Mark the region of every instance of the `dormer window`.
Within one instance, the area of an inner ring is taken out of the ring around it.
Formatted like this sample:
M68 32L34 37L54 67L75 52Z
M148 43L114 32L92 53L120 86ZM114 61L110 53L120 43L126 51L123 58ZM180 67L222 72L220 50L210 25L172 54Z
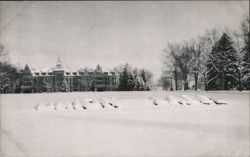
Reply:
M73 75L77 75L77 72L73 72Z
M39 76L39 73L35 73L36 76Z
M44 72L41 74L44 76L47 74Z
M70 75L70 72L66 72L66 75Z
M51 71L50 73L49 71L48 75L52 75Z
M98 64L96 68L95 72L100 73L102 73L102 70L99 64Z

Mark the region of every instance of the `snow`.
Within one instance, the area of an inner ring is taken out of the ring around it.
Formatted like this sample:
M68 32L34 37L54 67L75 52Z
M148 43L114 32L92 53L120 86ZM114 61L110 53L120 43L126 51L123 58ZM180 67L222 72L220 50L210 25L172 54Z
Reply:
M65 93L21 94L15 94L1 95L1 155L19 157L25 156L32 157L46 157L103 156L179 156L183 157L188 156L249 156L249 92L169 92L154 91L150 92L99 92ZM217 105L213 100L223 102L228 104ZM210 101L211 105L203 104ZM117 108L113 107L115 105L119 106ZM103 109L101 103L105 106ZM84 110L82 106L87 107Z
M208 105L214 105L215 104L212 100L207 97L203 95L197 95L197 99L202 103Z
M190 95L182 95L182 97L186 102L187 105L201 105L199 101L197 101L199 100L194 97Z
M176 105L181 104L182 105L186 104L186 103L185 99L182 99L178 97L170 95L171 96L167 96L165 99L172 105Z

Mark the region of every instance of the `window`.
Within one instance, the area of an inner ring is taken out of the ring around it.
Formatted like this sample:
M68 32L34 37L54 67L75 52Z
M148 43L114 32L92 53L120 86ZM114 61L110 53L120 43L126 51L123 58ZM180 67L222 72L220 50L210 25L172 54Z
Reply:
M95 80L102 80L102 77L100 76L95 76Z
M39 76L39 73L35 73L36 76Z
M70 75L70 72L66 72L66 75Z
M51 71L50 73L49 71L48 75L52 75Z
M77 72L73 72L73 75L77 75Z
M42 75L45 76L47 74L43 72Z

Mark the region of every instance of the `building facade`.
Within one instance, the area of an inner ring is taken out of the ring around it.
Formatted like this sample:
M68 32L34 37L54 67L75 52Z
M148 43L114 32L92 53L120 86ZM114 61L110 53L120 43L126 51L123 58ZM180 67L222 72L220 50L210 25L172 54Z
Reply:
M31 92L59 92L82 91L112 91L117 89L118 83L118 75L114 71L107 69L102 68L99 64L95 69L90 69L86 68L82 69L78 69L64 68L62 64L60 59L58 59L56 66L52 68L46 69L31 69L26 65L22 73L22 77L20 85L21 91L22 93Z

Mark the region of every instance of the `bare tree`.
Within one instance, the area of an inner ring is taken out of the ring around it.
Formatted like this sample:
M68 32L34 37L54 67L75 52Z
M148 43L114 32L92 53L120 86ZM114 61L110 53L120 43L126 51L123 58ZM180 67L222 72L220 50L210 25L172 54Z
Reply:
M234 42L232 43L234 43L234 47L236 51L237 58L237 62L235 63L237 66L237 77L235 78L238 82L238 87L241 92L242 89L242 82L247 80L247 78L244 74L245 68L245 64L248 64L246 63L245 63L244 59L245 55L244 50L244 44L242 38L241 38L239 33L235 31L234 31L232 35L233 38L232 38Z
M3 46L5 45L0 44L0 63L5 64L10 63L10 59L9 54L5 47Z
M245 79L247 82L247 89L250 89L250 39L249 41L250 35L250 29L249 31L250 21L249 16L247 13L246 15L243 19L241 23L241 36L240 36L243 41L243 48L242 50L244 54L244 59L243 57L244 64L243 62L244 67L243 72Z
M198 67L197 65L198 70L202 77L203 82L205 90L207 90L207 86L209 81L208 78L209 69L208 69L207 65L209 61L209 57L213 47L215 44L220 38L221 33L217 30L219 29L214 28L214 29L207 31L204 35L200 36L198 36L196 40L197 40L197 44L196 48L195 48L199 55L198 54L196 59L197 59L196 63L198 63Z
M178 90L178 71L177 60L176 62L177 55L180 51L180 44L178 43L172 44L168 43L167 47L162 51L164 52L162 57L163 59L164 68L163 69L163 79L168 79L167 75L168 76L174 76L175 86L175 90Z
M92 79L90 75L89 74L90 70L88 68L84 68L81 72L82 72L80 77L78 81L81 88L81 90L88 91L89 91L92 83Z
M189 89L189 85L188 76L191 72L191 54L187 43L185 43L185 45L181 48L181 52L180 53L177 57L176 59L177 63L177 65L180 69L182 73L184 84L184 90L185 90Z
M179 68L182 74L182 78L184 83L184 90L185 90L189 89L189 85L188 76L190 73L191 54L189 49L187 43L183 43L185 44L168 44L168 51L165 50L166 53L169 53L169 57L171 58L173 64L175 76L175 84L177 84L177 80L178 76L176 75L177 73L177 69Z
M16 83L15 83L18 77L17 70L14 66L10 64L10 59L9 54L5 47L0 42L0 92L8 93L13 91L16 85Z
M200 38L196 39L192 39L188 44L187 42L186 47L185 49L186 53L190 53L191 58L190 67L190 71L194 76L195 86L195 90L197 90L198 86L199 71L201 70L201 60L202 46L203 42L202 44L201 40L197 40Z

